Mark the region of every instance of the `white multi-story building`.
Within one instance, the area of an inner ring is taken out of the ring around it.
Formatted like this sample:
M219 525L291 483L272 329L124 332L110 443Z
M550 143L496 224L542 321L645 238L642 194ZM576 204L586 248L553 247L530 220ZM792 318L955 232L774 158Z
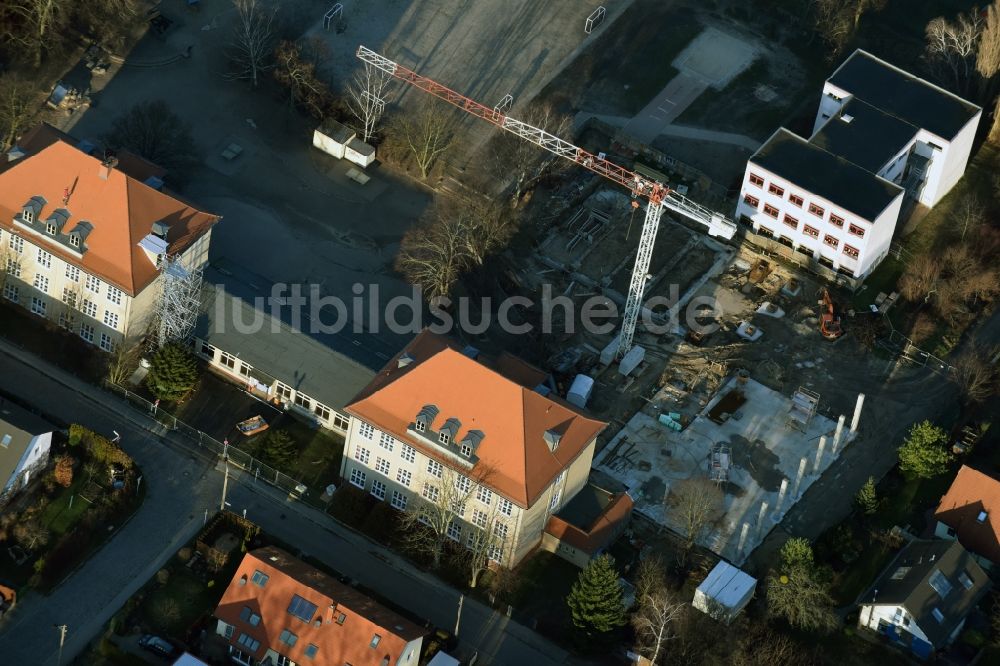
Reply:
M982 109L859 49L852 54L825 83L811 138L807 141L782 127L749 159L736 212L737 219L752 227L754 232L782 243L820 265L854 278L865 278L887 254L906 200L932 207L958 182L965 170Z
M132 155L93 157L93 149L48 126L41 126L22 137L0 170L0 277L3 298L76 333L86 341L108 352L125 339L131 343L145 335L153 320L160 292L160 263L164 256L177 257L186 268L200 268L207 262L211 230L220 217L202 212L158 189L163 184L154 174L144 183L131 174L163 172Z
M541 543L547 521L587 484L597 436L607 424L588 417L552 395L543 372L508 354L489 361L472 348L461 349L449 340L425 331L419 335L373 379L346 409L352 417L340 473L345 481L402 511L420 502L437 503L449 495L445 483L459 487L462 501L455 504L448 536L464 545L489 524L499 540L489 557L504 566L513 566Z

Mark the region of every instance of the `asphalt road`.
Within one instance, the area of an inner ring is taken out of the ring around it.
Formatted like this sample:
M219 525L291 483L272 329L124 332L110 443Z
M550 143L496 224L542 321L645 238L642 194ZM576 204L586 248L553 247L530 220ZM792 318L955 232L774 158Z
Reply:
M48 597L30 594L22 598L13 614L0 625L0 662L45 665L57 663L58 635L55 625L68 625L63 664L81 652L129 597L165 563L203 524L206 512L218 510L223 480L216 460L203 457L172 434L164 438L147 429L156 425L117 398L86 384L46 362L19 351L0 338L0 388L68 422L79 422L107 435L116 429L122 436L122 444L143 470L147 492L144 504L120 532ZM289 503L284 495L264 484L232 475L227 496L233 511L243 512L274 537L287 541L435 625L454 628L460 593L412 566L382 546L342 526L320 512L299 503ZM481 663L563 664L574 661L566 652L534 632L475 600L465 599L462 610L459 653L466 656L478 651Z

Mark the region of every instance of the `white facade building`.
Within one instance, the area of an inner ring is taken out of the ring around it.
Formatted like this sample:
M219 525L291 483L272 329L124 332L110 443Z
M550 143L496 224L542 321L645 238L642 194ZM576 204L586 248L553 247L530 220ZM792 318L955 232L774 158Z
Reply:
M486 528L498 537L489 557L504 566L514 566L541 543L548 520L586 486L598 435L606 425L581 414L571 406L549 396L543 385L545 374L509 355L489 362L471 348L459 351L446 339L423 332L380 372L346 409L352 418L344 450L341 474L344 481L401 511L457 496L447 537L465 546Z
M752 227L755 233L774 239L816 263L854 278L865 278L887 254L906 199L933 207L963 176L982 109L859 49L852 54L826 82L811 137L807 140L781 128L749 159L736 211L737 219Z
M0 287L4 299L79 335L83 340L108 352L125 339L132 343L146 334L154 319L162 280L159 268L163 256L176 257L185 268L201 268L207 261L212 227L220 218L197 210L122 171L121 166L157 171L156 167L129 155L120 166L116 158L95 158L69 136L43 125L22 138L17 158L0 167Z
M40 419L16 406L6 403L4 407L4 417L0 419L0 507L7 503L9 499L28 484L35 475L45 468L48 462L52 436L52 427Z

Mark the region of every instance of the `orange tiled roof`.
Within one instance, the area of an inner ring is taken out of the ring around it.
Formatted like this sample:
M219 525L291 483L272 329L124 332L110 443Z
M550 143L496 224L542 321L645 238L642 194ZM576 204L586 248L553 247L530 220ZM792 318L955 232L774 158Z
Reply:
M474 359L459 351L457 343L425 330L385 367L345 410L351 414L405 441L446 465L467 473L434 446L407 434L408 427L425 405L434 404L440 411L429 429L436 429L451 417L462 423L454 441L461 440L469 430L480 430L485 435L476 452L479 459L472 472L483 472L483 482L522 507L530 507L561 471L567 467L605 427L606 423L589 418L558 398L543 395L533 389L545 374L521 361L514 363L508 355L492 368L483 357ZM551 451L543 436L548 429L561 433L561 438L555 451ZM399 368L399 359L406 354L414 360Z
M363 594L275 547L266 547L249 552L244 557L215 612L217 618L235 627L230 643L246 653L248 649L237 642L241 634L248 634L261 643L253 657L259 661L270 647L298 664L351 664L355 666L381 666L385 658L395 665L409 642L426 634L427 630L379 604ZM296 594L317 607L313 620L306 622L289 613L289 605ZM262 618L256 627L240 618L245 606ZM279 639L285 629L296 635L298 640L290 647ZM252 582L255 571L261 571L270 578L262 588ZM305 652L310 644L318 646L316 659L306 658ZM371 648L371 642L376 634L380 636L377 648ZM346 617L342 623L337 623L341 613Z
M0 173L0 228L17 233L50 252L134 296L155 279L158 270L137 243L151 232L153 222L164 221L170 225L168 253L182 252L219 220L218 216L200 211L168 194L156 190L125 174L120 168L111 170L106 179L101 176L101 160L82 152L63 140L49 141L37 152L18 160ZM43 196L47 203L38 218L43 221L55 209L65 207L71 215L62 232L70 232L80 220L89 222L94 228L85 239L86 251L80 259L58 243L46 241L14 225L12 219L31 197ZM62 206L66 188L70 191L69 204Z
M943 497L935 513L935 519L955 530L957 538L965 548L990 560L995 563L1000 563L1000 481L967 466L963 465L960 469L948 491ZM985 520L981 523L978 519L981 512L986 512Z

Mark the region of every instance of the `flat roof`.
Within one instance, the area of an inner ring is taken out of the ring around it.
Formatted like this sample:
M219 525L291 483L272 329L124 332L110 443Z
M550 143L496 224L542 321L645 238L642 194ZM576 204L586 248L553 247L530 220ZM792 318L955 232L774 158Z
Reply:
M798 186L831 202L842 208L870 221L874 221L896 197L902 194L903 189L851 162L809 142L784 128L779 128L763 146L750 158L749 163L758 165Z
M279 317L272 317L267 298L271 293L271 283L262 277L227 263L216 262L205 270L201 309L193 334L217 348L237 356L259 370L333 409L341 410L406 343L400 336L398 348L393 345L393 339L368 333L353 333L350 321L340 333L311 333L309 316L303 316L298 329L291 326L290 308L280 308ZM233 325L236 316L246 327L256 320L262 323L254 332L241 332ZM224 294L225 304L217 302Z
M587 483L556 515L568 523L588 532L610 503L613 497L611 493L592 483Z
M740 569L724 561L720 561L699 586L697 590L709 598L714 600L731 609L739 605L744 599L747 593L755 588L757 580Z
M854 98L846 103L839 114L831 119L809 139L810 143L847 160L875 174L893 157L917 135L919 128L906 121L886 113L862 100Z
M908 73L865 51L858 49L840 66L828 80L833 85L899 118L909 122L947 140L951 140L981 109L977 106L947 91Z

